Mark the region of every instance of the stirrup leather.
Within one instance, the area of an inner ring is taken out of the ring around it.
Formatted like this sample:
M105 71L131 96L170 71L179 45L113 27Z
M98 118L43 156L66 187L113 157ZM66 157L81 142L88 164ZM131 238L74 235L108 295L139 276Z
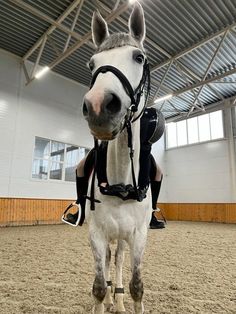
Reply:
M75 227L77 227L79 224L81 219L81 215L82 211L79 205L75 202L74 202L70 204L66 209L63 214L61 219L62 221L63 222ZM78 215L77 219L74 224L68 220L67 221L66 215L69 210L70 209L75 206L77 209Z

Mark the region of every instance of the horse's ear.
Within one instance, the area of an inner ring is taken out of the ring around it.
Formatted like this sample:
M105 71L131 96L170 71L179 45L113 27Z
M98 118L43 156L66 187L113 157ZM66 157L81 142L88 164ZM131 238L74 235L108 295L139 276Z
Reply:
M139 2L136 2L134 6L131 14L129 20L129 29L131 36L141 43L142 43L145 37L146 31L144 13L142 7Z
M92 38L95 46L98 47L103 43L103 42L109 35L108 27L106 22L101 15L99 11L95 11L93 14L92 21L92 26L91 24L92 32Z

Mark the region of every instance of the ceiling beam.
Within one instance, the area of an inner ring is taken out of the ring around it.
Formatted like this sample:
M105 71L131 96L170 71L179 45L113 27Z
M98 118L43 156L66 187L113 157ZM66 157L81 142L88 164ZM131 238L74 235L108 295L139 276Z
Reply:
M29 58L29 57L41 44L44 39L44 37L51 34L56 28L56 26L55 25L51 25L47 30L36 42L26 53L23 57L23 59L24 61ZM69 16L74 9L78 6L81 0L74 0L68 7L60 16L55 22L59 24L68 16ZM17 4L14 0L13 3Z
M75 16L71 26L71 31L75 31L74 30L75 27L80 13L84 2L84 0L81 0L77 8ZM64 53L66 51L68 47L72 36L69 34L63 50Z
M167 77L169 71L171 67L173 62L172 62L170 63L169 63L168 67L167 67L165 72L163 76L162 77L160 84L157 88L154 95L153 99L155 99L160 91L166 78L166 75Z
M222 35L222 37L208 65L203 76L202 81L204 82L208 74L208 73L212 66L218 53L222 46L227 35L229 31L230 30L226 30ZM204 86L206 83L203 85L201 85L195 96L195 98L192 105L194 108L194 106L198 100L198 99L200 96L204 87ZM192 111L192 107L189 112L190 114Z
M234 30L234 29L236 26L236 22L209 36L190 47L180 52L174 56L173 56L169 59L157 65L152 67L151 72L157 71L158 70L165 66L174 59L174 60L178 60L178 59L195 50L196 49L197 49L211 41L215 39L224 34L227 30L229 31Z
M179 91L173 92L173 97L175 97L185 93L199 87L203 86L203 85L215 82L215 81L226 77L236 73L236 69L231 69L233 70L228 71L217 76L212 77L202 81L196 83L192 85L178 90Z
M75 39L80 40L81 38L81 36L77 33L71 30L63 25L59 22L56 21L45 14L43 13L39 10L35 8L21 0L8 0L11 2L15 4L23 9L45 21L54 26L54 27L59 29L65 33L70 35L74 37Z
M77 42L66 51L59 57L50 64L48 65L50 69L51 69L61 62L69 56L84 44L92 37L92 32L90 31L82 37L80 41ZM105 19L107 22L111 22L112 21L118 16L128 9L129 7L129 5L125 3L124 3L115 11L110 13Z
M56 59L49 64L48 65L49 69L52 69L57 65L67 58L84 44L87 44L88 42L92 37L92 33L91 31L89 32L83 36L76 42L71 46L64 52L59 55ZM129 4L125 3L124 3L117 8L117 10L111 12L105 19L107 22L111 22L118 16L128 9L130 7ZM31 77L31 79L26 83L28 84L32 82L35 78L36 77ZM12 1L22 1L20 0L9 0Z
M233 81L217 81L211 83L213 84L235 84L236 82L235 80L231 80Z
M190 82L189 81L187 74L183 71L181 66L179 65L177 61L174 62L174 63L176 67L181 74L182 76L185 80L188 85L189 85ZM202 108L202 104L200 108L196 103L195 103L193 104L192 105L192 106L201 110L204 110L204 108ZM195 98L196 98L196 95L194 90L192 90L192 92ZM200 103L200 100L198 98L197 96L197 98Z
M162 77L161 81L158 85L155 94L153 98L157 98L156 97L162 88L165 89L163 84L166 77L173 63L173 60L176 66L177 70L186 78L186 82L188 82L187 77L191 78L193 80L201 82L205 78L202 78L193 71L188 67L178 60L182 56L200 47L208 42L213 40L226 33L236 27L236 22L228 27L217 33L199 42L198 44L191 47L187 50L183 52L183 55L172 56L166 51L146 36L145 41L151 45L157 50L170 59L164 64L168 65L164 74ZM196 103L196 99L200 101L198 97L199 97L202 90L198 93L196 95L193 89L194 97L195 95L195 100L193 106L203 111L205 110L202 104L200 108ZM225 98L215 89L209 84L207 87L222 100ZM120 21L123 25L127 24L126 20L119 16L116 20ZM102 8L106 11L110 10L106 5L102 4ZM155 71L155 67L151 68L151 72Z
M233 30L236 26L236 22L220 31L208 37L192 46L173 56L172 56L164 49L147 37L146 41L161 53L169 59L151 68L152 73L160 69L165 66L167 68L157 89L154 99L162 88L165 90L163 83L174 61L176 65L180 66L175 68L181 73L185 73L187 77L199 82L173 92L173 97L178 97L188 91L194 92L196 97L192 105L198 109L201 109L196 103L201 92L205 84L222 83L228 83L226 82L218 82L219 78L223 78L236 72L236 70L234 69L217 76L215 76L209 79L206 79L206 75L209 71L208 67L203 78L198 75L187 66L181 62L180 58L207 43L221 36L226 36L228 32ZM8 0L27 11L52 24L39 40L30 49L22 59L25 60L38 48L43 46L46 37L57 28L61 29L64 32L69 35L68 39L72 36L78 41L69 48L64 50L55 60L48 65L51 69L68 57L84 44L94 45L90 42L91 36L91 32L81 36L77 33L73 31L77 18L75 19L71 28L66 27L60 23L73 11L73 10L82 6L84 0L75 0L56 21L54 20L42 12L21 0ZM110 22L116 18L123 24L127 25L127 21L120 16L124 11L128 9L129 5L123 2L116 10L111 12L106 18L107 22ZM220 93L211 86L207 86L220 98ZM106 11L110 12L109 8L103 4L102 5ZM198 87L200 87L199 91L193 91ZM34 78L33 76L30 80L31 82ZM79 12L79 8L77 12ZM37 65L35 67L36 70Z

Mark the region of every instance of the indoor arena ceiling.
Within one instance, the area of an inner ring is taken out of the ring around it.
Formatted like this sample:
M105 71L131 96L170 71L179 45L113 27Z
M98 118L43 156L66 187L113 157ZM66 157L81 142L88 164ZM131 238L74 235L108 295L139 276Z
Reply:
M145 13L147 32L145 47L147 51L151 69L151 78L152 86L149 104L161 109L167 119L172 120L190 116L216 106L220 107L233 104L236 98L236 0L140 0ZM0 47L21 57L27 85L34 80L38 65L47 66L52 70L66 77L88 86L91 76L86 64L95 50L91 40L90 24L93 11L98 8L107 21L111 32L122 31L127 31L127 21L132 7L130 3L135 1L121 0L0 0ZM35 64L33 70L29 74L27 59Z

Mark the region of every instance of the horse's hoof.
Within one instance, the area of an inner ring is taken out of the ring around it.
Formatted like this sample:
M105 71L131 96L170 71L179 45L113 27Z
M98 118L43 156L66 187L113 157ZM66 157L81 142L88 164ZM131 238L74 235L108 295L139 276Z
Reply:
M104 314L104 305L103 304L99 304L98 306L95 305L92 310L92 314Z
M104 304L105 310L108 312L113 312L114 305L113 304L113 303L109 304Z

